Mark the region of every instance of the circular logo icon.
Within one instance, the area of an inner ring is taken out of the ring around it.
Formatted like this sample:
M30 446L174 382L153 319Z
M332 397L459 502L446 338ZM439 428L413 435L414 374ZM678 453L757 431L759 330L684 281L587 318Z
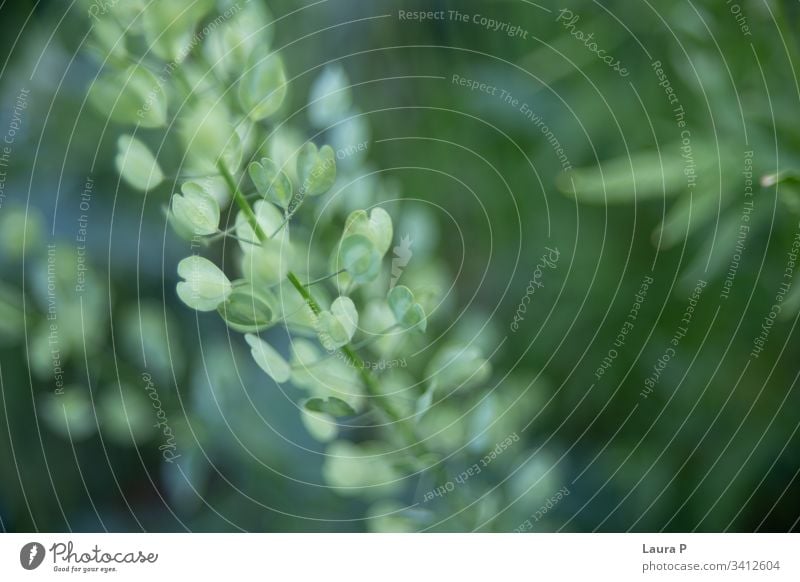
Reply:
M45 557L45 549L42 544L35 542L30 542L23 546L20 552L20 562L23 568L27 570L32 570L41 565Z

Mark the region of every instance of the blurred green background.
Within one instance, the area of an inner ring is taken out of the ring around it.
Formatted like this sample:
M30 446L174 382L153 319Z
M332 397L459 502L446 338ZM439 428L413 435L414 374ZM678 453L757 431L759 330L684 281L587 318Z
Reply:
M489 415L503 420L496 440L517 431L521 442L458 491L467 512L439 517L438 530L512 531L520 528L564 486L570 491L526 531L796 531L800 508L796 324L800 295L793 285L757 359L750 355L782 282L799 221L795 170L799 169L798 76L798 2L756 1L693 3L682 0L553 4L518 1L349 2L338 0L306 4L277 0L267 3L275 21L273 47L281 52L291 77L286 113L299 133L314 136L305 107L314 79L332 62L341 65L353 86L353 103L364 115L371 141L360 173L379 169L386 188L430 210L439 232L430 247L454 276L453 311L473 321L455 331L468 334L488 322L482 340L509 337L491 357L499 400ZM11 149L0 214L0 524L5 531L358 531L387 529L386 523L365 519L390 499L341 496L324 485L322 445L310 437L291 403L256 368L241 337L229 335L222 321L189 311L175 296L175 266L188 250L167 228L163 210L171 192L165 187L143 195L121 183L113 164L118 129L83 103L99 63L80 49L90 26L84 7L52 2L2 4L1 133L11 126L20 91L30 90ZM91 397L74 403L72 424L56 400L48 331L47 263L50 243L58 255L58 305L63 381ZM163 463L143 386L143 370L151 374L177 439L180 463ZM659 60L686 114L698 175L696 188L688 189L679 127L652 63ZM640 394L679 326L697 280L707 281L687 333L647 399ZM517 333L508 328L546 246L560 250L558 265L546 270ZM654 279L634 326L611 366L596 378L647 274ZM498 94L503 90L541 116L576 171L567 174L546 134ZM85 293L74 293L80 214L88 214ZM608 67L570 30L586 31L631 73L624 78ZM471 20L402 21L397 10L459 10ZM526 39L488 30L470 19L477 14L524 28ZM495 96L453 83L453 74L499 88ZM754 201L746 239L737 252L744 201ZM403 506L418 502L423 483L390 500ZM486 454L473 451L453 462L454 475ZM753 197L744 197L748 151L752 155ZM88 213L79 206L88 175L94 181ZM728 298L721 297L733 258L740 255ZM580 17L569 30L558 18L563 7ZM422 529L411 514L400 528Z

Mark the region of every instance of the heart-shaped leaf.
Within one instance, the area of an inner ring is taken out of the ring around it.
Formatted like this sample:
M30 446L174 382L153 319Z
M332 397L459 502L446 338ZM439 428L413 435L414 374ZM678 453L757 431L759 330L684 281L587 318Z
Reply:
M180 299L191 308L200 311L211 311L217 308L219 304L226 300L232 291L232 286L226 275L212 262L200 256L194 255L180 261L177 269L179 276L186 280L178 283L176 290Z
M182 187L182 193L172 195L172 214L179 229L187 231L194 235L211 235L217 231L220 218L220 206L216 199L201 188L194 187L188 183Z
M375 279L380 272L381 262L381 256L372 240L360 234L354 234L344 238L340 246L339 253L338 269L345 269L356 283L366 283Z
M250 176L259 193L266 198L285 209L289 206L292 196L292 185L288 176L271 160L267 158L263 158L260 162L254 162L249 165L248 170Z
M420 304L416 302L413 294L408 287L400 285L395 287L388 292L387 301L398 324L407 329L413 329L422 332L426 331L427 321L424 310Z
M364 236L371 240L374 244L381 257L383 257L391 245L393 234L393 228L391 216L386 211L379 207L373 208L368 216L366 210L356 210L349 215L346 221L343 234L343 238L355 234L359 234Z
M297 172L301 185L300 190L302 194L313 196L320 195L328 191L333 185L336 179L336 169L335 154L332 148L326 145L319 149L313 142L308 142L301 149L297 158Z
M319 314L317 324L317 329L320 341L326 349L333 350L343 346L350 342L357 328L358 320L358 313L354 303L350 298L342 296L338 298L332 303L330 311L324 311Z

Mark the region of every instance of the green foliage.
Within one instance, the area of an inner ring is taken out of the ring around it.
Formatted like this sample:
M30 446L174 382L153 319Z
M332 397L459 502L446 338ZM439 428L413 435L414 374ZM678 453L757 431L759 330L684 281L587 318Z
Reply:
M330 146L326 145L318 149L314 142L308 142L301 148L297 158L297 175L301 185L300 192L307 195L316 196L323 194L331 188L336 178L336 164L334 151Z
M142 65L131 65L123 70L105 72L94 81L88 96L90 103L104 115L120 123L152 128L164 127L167 120L167 96L159 87L159 83L154 74Z
M358 325L358 313L352 300L348 297L338 297L331 305L330 311L323 311L318 314L318 328L319 338L324 348L331 351L344 346L352 340Z
M200 256L194 255L181 260L176 271L185 280L177 284L177 293L181 300L190 307L199 311L214 311L231 295L233 288L231 283L225 275L214 263Z
M404 286L396 286L388 293L388 302L391 309L398 324L407 329L417 329L423 333L426 329L426 320L424 310L420 304L415 302L414 296L410 289Z
M172 200L172 213L174 220L173 226L180 232L190 233L190 237L196 235L209 235L217 232L220 219L220 208L217 200L200 185L192 182L186 182L181 186L182 194L174 194Z
M284 209L288 209L290 203L292 198L293 190L292 184L288 176L271 160L267 158L262 158L260 162L252 162L248 167L248 172L250 177L260 194L266 199Z
M239 81L238 94L239 101L243 109L252 120L256 121L264 119L275 114L279 109L286 98L287 88L287 81L283 63L279 56L272 54L263 56L257 51L252 54L246 70Z
M163 173L157 161L147 146L138 139L128 135L123 135L118 139L117 146L118 151L115 161L117 169L124 180L137 190L148 191L158 186L164 179Z
M306 409L313 412L326 414L334 417L351 416L356 413L351 406L341 399L334 397L330 397L326 399L318 398L309 399L305 404Z
M231 329L242 333L261 331L275 324L277 320L276 305L278 300L269 290L256 288L250 281L244 280L233 281L231 292L227 299L217 307L219 314Z
M288 381L290 377L290 368L288 362L273 348L267 342L252 334L246 334L245 339L250 346L253 358L261 369L276 382L281 383Z

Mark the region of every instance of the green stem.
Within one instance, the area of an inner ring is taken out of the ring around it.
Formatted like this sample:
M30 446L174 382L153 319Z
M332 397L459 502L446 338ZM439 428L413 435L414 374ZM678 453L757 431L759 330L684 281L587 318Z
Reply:
M217 164L218 167L232 193L234 199L240 209L244 214L254 231L259 240L263 242L269 238L263 230L258 222L257 218L249 203L238 187L234 178L221 158Z
M391 404L386 396L382 394L375 378L364 366L364 362L348 344L339 349L346 358L356 369L364 382L368 392L377 406L403 435L407 445L419 453L424 454L428 452L426 447L419 442L413 430ZM233 198L247 219L260 241L269 239L259 224L256 216L246 199L239 189L234 178L223 161L219 160L217 165L232 193ZM289 270L287 275L288 279L305 301L315 315L319 315L322 310L319 304L295 274Z
M307 282L303 286L309 287L316 284L330 279L337 276L345 271L345 268L338 271Z
M321 313L322 309L307 289L293 272L289 271L287 276L289 280L305 300L315 315L319 315Z

